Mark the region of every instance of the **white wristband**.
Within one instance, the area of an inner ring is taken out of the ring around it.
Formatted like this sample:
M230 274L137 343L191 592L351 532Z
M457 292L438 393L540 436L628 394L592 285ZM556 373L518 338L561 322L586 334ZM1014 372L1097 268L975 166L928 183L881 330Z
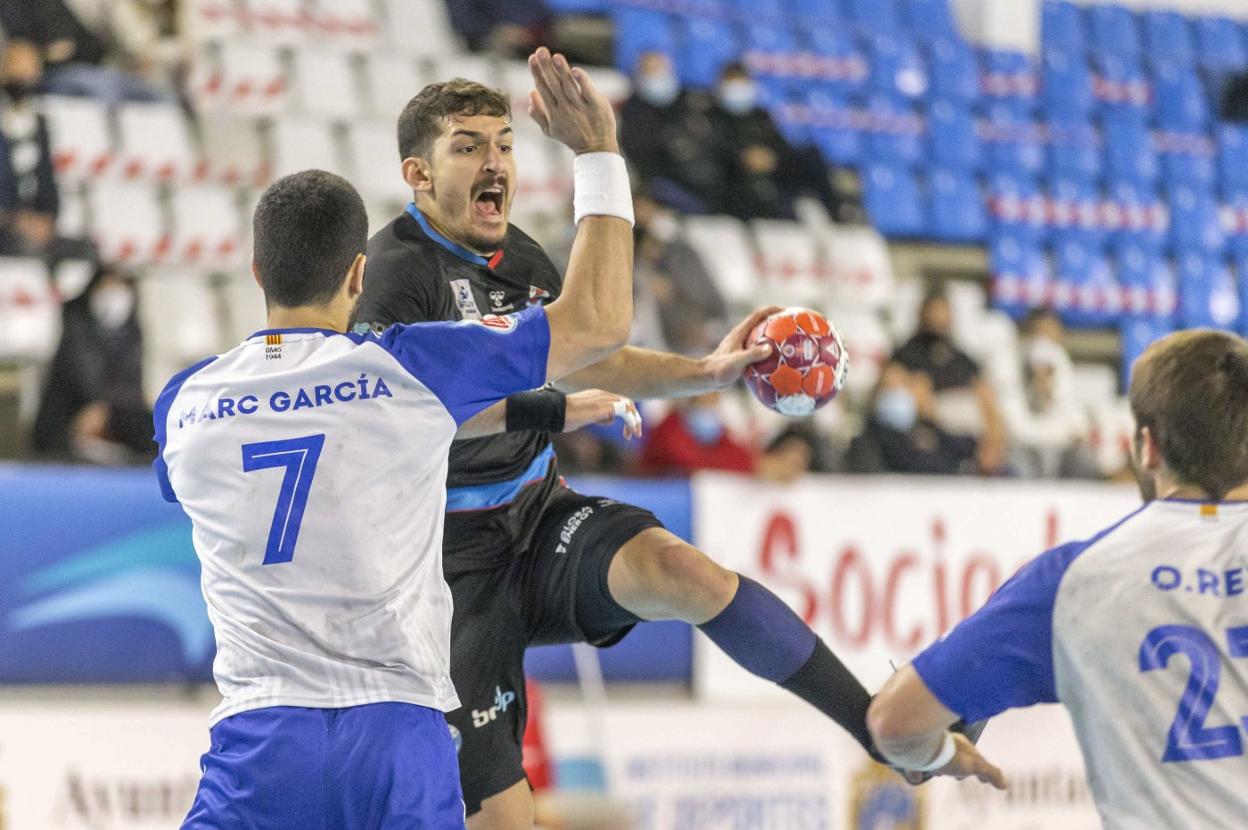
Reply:
M933 772L942 768L952 761L956 753L956 745L952 733L945 731L944 742L939 752L930 762L925 765L913 768L913 771L920 772Z
M578 224L585 217L595 215L618 217L633 225L634 217L631 190L626 166L621 154L610 152L591 152L577 155L574 160L574 221Z

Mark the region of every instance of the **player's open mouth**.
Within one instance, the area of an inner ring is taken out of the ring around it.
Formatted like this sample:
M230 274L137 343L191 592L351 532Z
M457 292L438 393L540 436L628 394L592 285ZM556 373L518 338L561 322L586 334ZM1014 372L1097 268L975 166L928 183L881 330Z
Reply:
M504 201L504 189L500 186L491 186L479 192L474 200L474 207L477 214L480 218L491 219L498 219L502 217Z

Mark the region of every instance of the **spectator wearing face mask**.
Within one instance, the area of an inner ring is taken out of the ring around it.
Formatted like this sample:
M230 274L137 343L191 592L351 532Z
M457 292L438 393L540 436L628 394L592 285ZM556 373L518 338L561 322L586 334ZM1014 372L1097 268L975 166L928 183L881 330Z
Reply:
M623 104L620 115L620 142L622 152L637 175L657 202L687 214L716 213L725 211L725 187L727 173L716 150L710 115L711 103L704 95L683 89L669 57L661 52L646 52L639 57L635 72L633 93Z
M0 202L0 256L42 256L53 242L55 224L59 203L46 120L37 110L29 96L40 82L42 67L38 49L29 42L15 40L7 43L0 54Z
M699 470L714 470L752 474L765 481L789 483L809 471L812 458L810 445L801 441L781 441L765 452L738 440L727 429L720 407L720 392L714 392L678 401L669 414L649 432L641 455L640 470L647 475L687 476Z
M974 438L954 435L941 428L936 420L936 406L931 380L925 375L908 371L898 364L890 364L883 371L871 398L867 422L862 432L851 443L846 461L849 472L867 474L891 473L953 475L975 471L976 442Z
M934 420L945 431L954 435L971 437L976 443L976 459L981 475L999 475L1007 471L1007 452L1004 426L995 392L982 375L976 362L954 344L952 337L952 312L948 299L942 290L936 288L927 295L920 306L918 331L892 355L892 362L911 372L925 376L930 383L935 399Z
M790 144L779 131L769 113L761 104L759 88L742 64L732 62L721 71L711 114L717 152L727 173L725 211L742 219L763 218L792 220L796 217L794 203L800 196L810 196L820 201L830 217L841 218L845 210L844 201L832 188L829 170L813 147L797 148Z
M155 447L151 434L151 412L146 403L142 387L142 334L137 319L137 294L132 278L109 267L100 267L81 296L64 304L62 337L46 379L43 396L33 428L32 443L36 452L45 456L112 465L144 463L155 457Z

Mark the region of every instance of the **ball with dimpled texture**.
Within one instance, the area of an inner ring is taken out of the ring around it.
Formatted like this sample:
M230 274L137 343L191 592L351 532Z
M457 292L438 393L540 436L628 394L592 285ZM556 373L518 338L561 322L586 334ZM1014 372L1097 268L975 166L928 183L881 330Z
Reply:
M848 355L839 333L819 312L803 308L789 308L771 315L756 326L747 337L745 346L770 344L773 350L769 356L747 367L744 373L746 383L754 394L764 405L787 416L798 417L809 415L835 397L843 385L848 368Z

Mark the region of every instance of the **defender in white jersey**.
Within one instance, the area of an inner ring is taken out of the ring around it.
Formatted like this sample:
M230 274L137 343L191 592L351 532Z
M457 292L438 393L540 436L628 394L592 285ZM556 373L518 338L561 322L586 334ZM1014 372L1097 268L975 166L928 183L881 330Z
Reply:
M225 354L204 361L173 377L156 404L157 472L165 498L180 502L190 518L217 649L214 673L224 700L212 715L212 741L199 791L184 828L463 828L464 816L453 742L442 713L460 706L449 676L451 597L442 575L441 551L449 447L461 424L500 399L597 362L625 343L631 321L631 203L622 158L598 151L616 131L609 104L584 75L543 50L532 61L542 95L533 101L539 123L577 150L578 230L565 293L550 306L474 322L397 325L378 335L344 334L363 286L368 217L359 196L345 180L313 170L280 179L266 191L256 208L253 271L265 293L270 326Z
M977 612L897 674L874 701L867 721L882 753L902 765L938 765L953 773L999 779L999 772L966 754L961 741L944 730L955 719L979 720L1013 707L1059 701L1069 708L1085 758L1090 786L1106 828L1228 828L1248 826L1248 488L1248 342L1228 333L1200 330L1173 334L1150 347L1135 365L1129 397L1137 425L1132 457L1146 505L1090 540L1057 547L1027 564Z

